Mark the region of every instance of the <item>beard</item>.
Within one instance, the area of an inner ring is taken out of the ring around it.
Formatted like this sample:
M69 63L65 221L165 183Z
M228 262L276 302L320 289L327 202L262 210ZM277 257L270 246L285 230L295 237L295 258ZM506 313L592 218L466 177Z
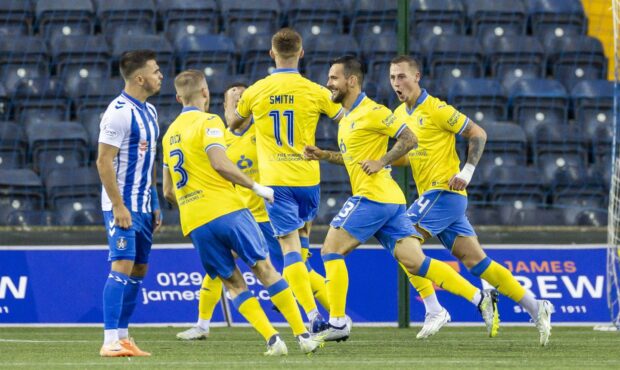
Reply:
M332 92L332 101L335 103L342 103L342 102L347 94L339 90Z
M144 90L150 95L148 96L154 96L158 94L159 94L161 88L161 84L159 85L155 84L151 84L151 83L145 80L145 82L143 86Z

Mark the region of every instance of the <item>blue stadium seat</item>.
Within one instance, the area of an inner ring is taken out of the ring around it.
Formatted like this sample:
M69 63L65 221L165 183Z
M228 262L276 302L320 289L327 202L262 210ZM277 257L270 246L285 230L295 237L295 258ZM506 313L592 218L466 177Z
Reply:
M158 0L157 5L160 16L163 21L163 29L170 41L174 43L177 40L186 35L201 34L215 34L219 32L220 26L219 12L217 4L215 0Z
M0 121L0 169L12 169L23 168L26 163L27 143L28 145L27 139L22 126L12 122L8 122Z
M110 40L114 40L118 37L138 35L147 35L155 33L156 9L153 0L95 0L97 11L97 16L101 24L102 33Z
M339 0L289 0L281 4L286 8L282 11L286 13L288 19L288 23L304 37L312 35L316 36L323 35L340 34L343 30L344 8Z
M11 0L7 1L0 1L0 37L9 35L13 36L22 35L27 35L32 33L32 25L34 17L34 13L32 5L30 1L22 1Z
M480 205L472 205L471 202L466 211L466 215L470 222L474 227L478 225L499 225L499 213L496 207L488 207Z
M0 119L6 119L9 117L11 109L11 101L9 96L3 84L0 81Z
M575 120L579 126L583 127L584 134L586 141L590 143L601 142L606 142L605 138L607 138L610 145L612 137L614 86L613 82L606 80L587 80L577 83L571 92L572 103L575 115Z
M80 83L79 88L76 89L70 97L74 101L77 117L84 123L86 117L94 113L99 117L105 110L111 101L120 94L124 86L124 82L120 77L114 78L96 78L86 79Z
M72 169L86 165L89 157L89 142L87 133L83 126L76 122L68 122L52 121L43 123L35 123L29 126L26 131L28 138L30 150L32 154L33 166L35 170L44 175L53 169L60 168Z
M164 225L180 225L180 219L179 210L175 208L176 209L170 209L163 212L163 221Z
M320 163L321 181L321 189L322 193L339 194L350 194L350 186L349 177L346 168L343 166L322 162Z
M583 7L580 0L527 0L525 1L530 18L532 33L537 36L543 39L549 34L553 34L557 37L561 37L568 35L584 34L586 30L586 21Z
M536 38L528 36L504 36L502 37L487 37L484 41L484 47L486 59L488 64L491 68L491 75L502 81L502 85L509 90L515 82L525 79L540 78L545 75L545 53L542 46Z
M397 30L396 26L397 8L397 1L393 0L388 0L380 2L373 0L357 0L354 6L350 28L350 32L353 36L358 37L358 42L364 40L364 36L370 34L395 33Z
M483 66L482 49L477 39L471 36L453 35L451 36L440 36L429 38L423 47L430 77L440 82L444 87L448 88L454 80L462 78L472 78L481 77L483 73Z
M349 194L344 194L326 193L321 195L320 204L315 223L327 225L331 222L333 218L337 215L349 196Z
M513 203L517 201L524 203L540 205L544 203L545 197L544 188L545 184L537 168L533 167L519 166L500 166L493 169L486 179L489 185L489 190L490 200L494 202L505 203Z
M160 90L158 94L148 99L148 102L154 105L157 110L159 116L159 111L167 109L169 107L173 107L179 114L183 106L176 101L176 90L174 86L174 78L163 79ZM160 141L163 135L163 131L160 135Z
M22 122L26 127L35 122L47 122L51 120L64 120L69 118L70 110L70 103L67 97L63 84L55 79L49 78L41 78L25 81L21 81L16 87L13 97L14 112L17 121Z
M84 79L95 78L109 78L111 75L111 68L110 51L105 39L102 35L77 35L75 36L68 36L52 40L51 45L51 51L57 76L62 80L69 95L74 95L78 93L80 85Z
M67 226L94 226L103 225L104 222L102 213L100 207L100 202L90 199L79 199L81 200L62 202L56 208L55 217L57 218L60 225Z
M235 0L227 0L220 3L224 22L224 27L227 34L236 40L240 40L250 35L261 34L273 34L278 27L278 18L280 14L280 5L278 0L265 0L257 1Z
M466 3L468 17L471 23L472 30L472 34L483 40L488 36L492 36L497 37L513 35L525 35L527 23L527 13L524 5L521 1L507 0L495 0L490 2L485 0L469 0Z
M65 37L71 35L80 35L93 34L95 27L95 17L93 5L90 0L40 0L36 2L36 27L40 35L44 36L48 41L57 37Z
M328 37L322 37L318 36L314 37L310 37L304 40L304 46L305 54L304 58L306 67L311 66L319 66L322 64L329 64L330 61L337 57L348 54L351 55L359 56L360 52L358 44L352 36L347 34L341 34ZM327 81L327 74L326 74L322 81Z
M565 224L563 213L560 209L554 209L544 208L532 203L515 201L511 204L501 205L497 207L499 214L499 219L502 225L513 226L538 226L542 225L551 226L560 226Z
M415 37L423 42L426 38L444 35L449 35L464 34L466 17L464 7L460 0L410 0L410 31Z
M464 78L454 82L449 90L448 97L448 102L477 123L506 120L507 116L507 99L501 86L497 80L489 79L470 79Z
M14 211L9 214L5 224L8 226L26 227L37 226L60 226L59 220L54 211L36 210L24 210L22 211Z
M47 56L47 48L43 40L35 36L0 36L0 79L4 84L9 94L12 94L16 86L21 82L36 78L47 77L49 74L49 62Z
M338 131L338 125L326 116L322 115L317 125L315 137L316 139L316 144L319 148L323 149L339 151L337 139Z
M389 74L390 60L396 56L398 51L397 44L398 39L396 33L386 33L365 35L362 42L360 44L361 48L362 58L367 64L368 66L366 74L372 79L387 78Z
M608 205L607 194L602 191L593 191L589 193L577 193L571 190L558 194L554 194L553 201L553 206L562 210L566 224L574 226L604 226L607 224L606 213Z
M525 127L528 135L528 139L532 139L532 131L527 128L536 125L557 123L558 124L563 124L567 121L568 109L568 97L565 89L561 83L555 80L537 79L531 79L527 80L522 80L515 83L509 93L509 105L512 112L512 119Z
M0 224L6 224L11 213L16 211L33 210L41 210L44 206L44 194L42 182L38 175L29 169L16 169L10 170L0 169Z
M91 203L99 203L101 188L101 182L97 170L93 167L79 167L81 168L61 169L56 169L48 173L44 178L46 193L47 204L54 209L62 203L67 203L84 202L84 204ZM82 208L79 204L74 208Z
M571 89L578 82L589 79L601 79L607 77L607 60L601 42L596 38L588 36L578 35L545 40L545 48L547 51L548 62L554 78L563 82L567 89Z
M212 69L212 76L218 75L217 71L232 73L236 73L236 60L235 56L236 52L235 46L232 39L224 35L190 35L182 38L175 46L175 53L178 57L181 69L183 70L191 68L202 69L207 65Z
M175 65L173 55L173 48L167 39L162 35L126 35L120 34L112 40L112 55L117 59L126 51L141 49L149 49L156 52L157 63L161 71L165 78L172 78L175 74Z
M258 35L251 35L243 39L243 45L236 45L240 51L240 70L254 79L262 78L269 74L275 67L275 61L269 56L269 51L271 48L271 35L260 34Z
M499 122L490 123L482 125L487 134L487 141L485 145L485 153L478 166L481 170L483 178L488 178L495 169L499 167L510 166L525 166L527 159L527 141L525 133L521 127L513 123Z

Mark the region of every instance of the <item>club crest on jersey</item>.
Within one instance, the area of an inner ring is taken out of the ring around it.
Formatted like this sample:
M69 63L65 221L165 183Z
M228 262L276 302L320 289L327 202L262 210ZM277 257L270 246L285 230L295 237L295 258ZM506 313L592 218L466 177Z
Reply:
M124 237L120 237L116 242L116 248L119 250L125 250L127 246L127 241Z

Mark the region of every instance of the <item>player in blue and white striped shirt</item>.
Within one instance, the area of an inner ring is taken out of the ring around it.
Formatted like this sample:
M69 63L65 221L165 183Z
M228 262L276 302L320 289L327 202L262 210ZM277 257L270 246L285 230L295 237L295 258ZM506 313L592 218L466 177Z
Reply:
M124 53L120 60L120 70L125 82L125 90L109 104L102 118L100 126L97 166L103 186L102 205L110 252L111 269L104 287L103 298L104 328L104 342L99 355L106 357L133 356L146 356L150 354L139 349L128 335L128 322L134 310L140 285L147 271L148 258L152 243L152 235L161 225L161 215L155 186L152 181L156 178L154 165L159 128L157 122L157 113L153 105L145 102L147 98L159 92L163 78L156 61L155 52L148 50L138 50Z

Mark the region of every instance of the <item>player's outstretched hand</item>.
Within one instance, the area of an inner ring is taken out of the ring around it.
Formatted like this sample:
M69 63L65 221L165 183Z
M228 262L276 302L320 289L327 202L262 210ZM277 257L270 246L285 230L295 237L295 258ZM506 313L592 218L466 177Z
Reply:
M359 162L363 170L367 175L371 175L378 172L382 169L384 168L384 166L381 161L377 160L365 160L361 162Z
M131 214L125 205L123 204L117 206L113 206L114 223L120 227L124 229L129 229L132 225Z
M153 211L153 231L154 233L158 232L161 227L163 223L163 221L160 209L157 209Z
M272 188L258 184L259 183L254 183L252 190L258 195L266 200L271 204L274 202L274 191Z
M323 151L319 148L315 146L309 145L308 145L304 147L304 155L307 160L318 160L322 159L323 153Z

